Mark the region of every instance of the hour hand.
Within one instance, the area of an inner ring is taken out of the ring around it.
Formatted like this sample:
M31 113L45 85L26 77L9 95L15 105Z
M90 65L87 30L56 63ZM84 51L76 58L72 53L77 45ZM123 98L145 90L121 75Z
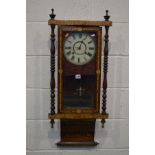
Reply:
M80 49L80 47L75 47L76 49Z

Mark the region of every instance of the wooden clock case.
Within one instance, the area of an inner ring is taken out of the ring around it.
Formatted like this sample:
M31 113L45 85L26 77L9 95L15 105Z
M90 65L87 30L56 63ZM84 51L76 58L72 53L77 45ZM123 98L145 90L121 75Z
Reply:
M104 127L105 119L109 117L106 111L106 100L107 78L108 51L108 30L112 23L109 19L108 11L106 11L105 21L77 21L55 20L54 10L52 8L52 14L50 14L51 19L47 22L51 27L51 111L48 116L51 121L51 125L53 128L54 119L60 119L60 133L61 141L56 144L59 146L94 146L98 144L98 142L94 141L95 129L95 125L96 119L101 119L102 124ZM83 32L94 33L96 36L96 53L94 59L88 63L82 66L75 65L70 63L64 58L63 51L63 44L64 40L63 35L67 32L69 33L74 31L79 32ZM76 87L76 83L72 76L79 74L85 77L86 81L84 81L85 88L87 88L87 93L90 97L92 96L94 100L93 106L87 107L83 107L82 104L74 107L70 107L66 106L64 96L70 92ZM55 113L55 35L54 30L56 25L58 25L58 77L58 114ZM104 76L103 82L102 103L102 111L100 114L100 93L101 87L100 89L101 81L101 62L102 40L102 26L105 26L105 36L104 57L103 68L104 68L103 72ZM66 85L70 85L71 89L64 86ZM90 80L89 82L89 77L95 77Z

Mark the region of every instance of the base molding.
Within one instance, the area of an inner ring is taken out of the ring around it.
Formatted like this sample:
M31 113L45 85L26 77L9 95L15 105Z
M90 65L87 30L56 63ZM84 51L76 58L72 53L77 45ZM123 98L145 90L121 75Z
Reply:
M57 143L56 142L57 146L95 146L99 144L99 143L95 141L89 142L65 142L61 141Z

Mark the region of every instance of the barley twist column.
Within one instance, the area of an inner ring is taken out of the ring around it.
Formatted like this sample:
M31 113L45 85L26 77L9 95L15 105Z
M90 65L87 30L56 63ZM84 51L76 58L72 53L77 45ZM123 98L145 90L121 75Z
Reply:
M54 76L55 68L55 34L54 32L55 26L53 23L51 26L51 47L50 51L51 55L50 57L51 63L50 62L51 66L51 69L50 67L51 71L51 78L50 85L51 91L50 89L51 93L50 95L51 97L51 109L50 114L53 114L51 115L55 114L55 74ZM54 20L54 19L56 15L54 13L54 9L52 9L52 13L49 15L52 20ZM50 124L51 122L51 126L53 129L54 122L55 124L54 119L51 119Z
M109 38L108 29L109 31L109 26L105 26L105 34L104 39L105 43L104 50L104 55L103 70L104 75L103 78L103 87L102 102L102 114L105 114L106 112L107 95L107 80L108 64L108 56L109 50L108 46ZM104 17L105 21L109 21L110 16L108 14L108 10L106 10L106 15ZM103 119L101 120L102 126L103 127L104 127L105 119Z

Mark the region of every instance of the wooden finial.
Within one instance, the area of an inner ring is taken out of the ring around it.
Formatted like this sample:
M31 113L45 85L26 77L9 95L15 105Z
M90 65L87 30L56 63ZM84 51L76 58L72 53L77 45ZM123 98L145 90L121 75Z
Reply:
M51 11L53 12L49 15L51 19L54 19L56 15L54 13L54 9L52 7Z
M108 16L108 10L106 10L106 16Z
M52 14L54 14L54 9L52 7L51 12L52 10Z
M104 17L105 21L108 21L110 17L108 14L108 10L106 10L106 15Z

